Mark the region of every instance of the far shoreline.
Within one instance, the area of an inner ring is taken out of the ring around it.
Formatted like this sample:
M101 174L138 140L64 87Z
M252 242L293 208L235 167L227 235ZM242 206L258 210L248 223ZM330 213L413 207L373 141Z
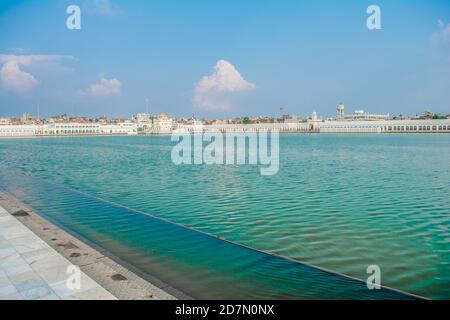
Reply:
M304 132L300 131L296 132L293 131L289 132L279 131L280 136L283 135L320 135L355 136L359 135L362 136L397 136L401 135L403 136L408 135L415 136L419 135L424 136L437 136L448 135L448 132L379 132L381 133L373 132ZM128 135L124 134L99 135L90 134L86 135L50 135L28 136L0 136L0 141L5 140L23 140L55 138L91 138L100 137L104 138L109 137L170 137L173 133L157 133L153 134L144 134ZM245 134L245 131L241 133L230 133L234 135ZM186 134L192 134L191 132Z

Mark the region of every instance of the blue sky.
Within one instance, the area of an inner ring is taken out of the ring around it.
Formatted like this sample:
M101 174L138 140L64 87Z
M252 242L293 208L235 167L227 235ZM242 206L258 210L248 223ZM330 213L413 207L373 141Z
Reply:
M117 0L43 1L37 0L19 1L1 0L0 5L0 116L19 116L24 112L35 113L35 106L38 100L44 116L64 113L93 116L127 117L137 112L145 111L148 98L151 113L165 112L177 117L213 117L224 118L246 115L261 115L278 116L282 107L285 113L304 115L315 111L326 117L335 115L336 104L344 102L349 110L362 109L371 112L414 115L427 110L450 114L450 1L401 0L393 1L306 1L168 0L162 1ZM81 30L67 30L66 25L66 9L71 3L81 7ZM381 8L382 30L368 30L366 8L375 3Z

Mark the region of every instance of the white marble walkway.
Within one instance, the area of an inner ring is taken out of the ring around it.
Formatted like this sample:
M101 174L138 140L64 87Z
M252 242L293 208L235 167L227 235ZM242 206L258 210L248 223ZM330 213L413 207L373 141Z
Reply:
M68 289L67 280L70 275L67 271L72 264L26 227L13 216L0 206L0 300L59 300L63 299L92 300L115 300L114 296L81 271L81 289Z

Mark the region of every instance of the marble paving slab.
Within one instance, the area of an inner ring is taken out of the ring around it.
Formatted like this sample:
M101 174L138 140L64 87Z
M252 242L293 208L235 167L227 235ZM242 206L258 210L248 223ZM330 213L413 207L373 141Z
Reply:
M56 251L2 207L0 205L0 300L116 300L114 296L82 271L80 275L80 288L75 290L68 280L71 275L69 268L72 264L64 257Z

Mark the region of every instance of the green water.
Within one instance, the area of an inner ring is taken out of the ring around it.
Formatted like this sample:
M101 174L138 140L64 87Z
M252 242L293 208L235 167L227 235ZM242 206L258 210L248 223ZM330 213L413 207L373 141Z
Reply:
M379 265L382 272L382 284L431 298L450 298L450 135L283 135L280 139L280 170L276 176L261 176L256 166L175 166L170 159L171 147L170 137L114 137L58 138L19 140L0 140L0 161L3 183L12 177L8 173L10 168L108 200L222 237L252 247L363 279L367 279L366 268L370 265ZM123 241L132 241L134 228L128 222L126 236Z

